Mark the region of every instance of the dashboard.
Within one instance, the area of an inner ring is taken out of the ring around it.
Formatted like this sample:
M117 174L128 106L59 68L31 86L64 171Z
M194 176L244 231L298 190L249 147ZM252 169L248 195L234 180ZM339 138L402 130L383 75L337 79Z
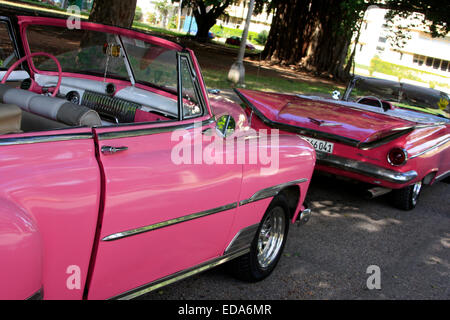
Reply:
M113 125L123 123L131 123L136 122L137 117L144 119L152 119L156 121L177 119L178 109L177 100L142 89L131 86L123 87L118 90L115 84L86 79L63 77L58 96L72 103L85 106L97 112L100 116L104 125ZM36 75L36 81L40 86L47 87L55 86L59 77L42 75ZM147 113L151 113L152 117L142 117L142 115Z

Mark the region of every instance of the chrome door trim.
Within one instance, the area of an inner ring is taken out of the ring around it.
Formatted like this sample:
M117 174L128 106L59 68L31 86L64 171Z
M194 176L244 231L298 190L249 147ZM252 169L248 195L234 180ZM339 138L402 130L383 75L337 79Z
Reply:
M57 142L75 140L93 139L93 134L89 132L89 133L62 134L58 135L34 136L25 137L5 138L0 137L0 146L7 146L16 145L31 144L40 143Z
M274 197L283 189L292 186L301 184L309 181L308 179L304 178L305 179L301 179L285 183L275 186L264 189L257 192L250 198L245 200L240 201L239 205L242 206L246 205L250 203Z
M102 241L109 242L144 233L171 226L177 224L201 218L218 213L225 211L231 210L237 208L238 203L234 203L212 209L196 213L165 221L154 224L147 226L126 231L115 233L103 238Z
M186 124L178 125L166 126L162 127L141 129L129 130L121 131L107 132L99 133L98 136L99 140L109 140L114 139L136 137L171 132L176 130L183 129L187 130L195 128L196 126L203 127L215 122L215 118L213 116L212 118L205 120L201 122L194 122Z
M150 283L131 290L109 299L107 300L129 300L135 298L153 291L165 286L179 281L189 277L203 272L225 263L246 254L251 250L246 249L241 251L229 254L227 254L204 263L198 265L194 267L183 270L173 274L154 281Z

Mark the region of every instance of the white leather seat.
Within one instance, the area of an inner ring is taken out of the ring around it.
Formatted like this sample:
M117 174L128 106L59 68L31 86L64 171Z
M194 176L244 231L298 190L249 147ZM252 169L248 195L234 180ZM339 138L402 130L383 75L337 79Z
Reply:
M88 126L90 127L102 125L101 119L96 111L93 110L86 107L73 104L64 99L50 97L41 95L25 90L12 88L6 85L0 84L0 102L17 105L23 110L48 119L59 122L69 126Z

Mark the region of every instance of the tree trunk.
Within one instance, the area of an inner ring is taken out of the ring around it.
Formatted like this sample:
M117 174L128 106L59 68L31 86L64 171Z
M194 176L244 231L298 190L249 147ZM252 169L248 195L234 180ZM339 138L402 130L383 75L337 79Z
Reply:
M196 37L199 41L204 42L208 40L209 38L209 30L214 26L216 22L216 18L214 18L208 15L202 15L195 11L194 12L194 16L198 27L198 31L197 32Z
M360 17L359 11L348 13L348 8L342 6L343 1L335 0L280 0L276 3L274 17L266 45L262 55L264 59L278 64L295 65L318 74L327 74L342 80L347 80L349 73L349 68L347 67L349 48L351 44L355 25ZM342 16L346 15L346 21Z
M197 40L201 42L209 41L209 31L216 23L218 17L223 14L226 8L231 4L232 0L216 1L212 6L207 6L205 1L201 0L193 0L191 4L192 6L194 16L198 27L198 31L196 35Z
M129 0L125 1L121 0L94 0L92 10L88 21L99 23L127 28L131 28L133 23L134 18L136 9L137 0Z

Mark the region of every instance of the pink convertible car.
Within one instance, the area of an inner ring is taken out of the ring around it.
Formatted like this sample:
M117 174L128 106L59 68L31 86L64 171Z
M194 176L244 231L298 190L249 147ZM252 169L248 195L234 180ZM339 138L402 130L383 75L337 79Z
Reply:
M450 125L449 98L447 94L435 90L379 79L357 77L351 81L342 100L308 96L280 94L245 90L236 90L245 103L250 120L254 128L272 128L300 136L308 140L317 152L317 170L331 174L360 181L369 185L368 196L374 197L390 193L393 206L403 210L410 210L416 207L423 185L430 185L439 180L450 179Z
M291 135L265 135L250 128L245 114L239 106L220 99L209 100L197 61L192 51L174 43L142 33L114 27L82 22L81 29L68 29L65 20L38 17L13 16L0 19L0 62L2 83L0 91L0 299L130 299L226 262L238 278L250 281L262 280L272 272L280 258L291 223L308 221L311 213L304 203L315 162L315 151L307 141ZM227 159L224 163L207 161L201 157L206 152L203 143L214 140L228 143L221 149L215 148L212 156ZM261 161L250 162L258 150L268 154L276 165Z

